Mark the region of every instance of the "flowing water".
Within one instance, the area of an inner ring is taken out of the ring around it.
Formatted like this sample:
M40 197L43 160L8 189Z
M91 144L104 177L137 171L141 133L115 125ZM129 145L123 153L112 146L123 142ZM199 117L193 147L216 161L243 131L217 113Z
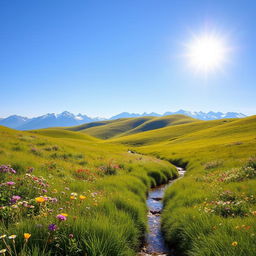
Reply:
M148 215L148 219L149 231L147 235L145 244L142 251L138 254L142 256L158 255L161 256L170 255L174 256L173 252L165 245L164 239L163 235L161 231L161 223L160 219L161 217L161 213L163 206L162 200L163 198L165 189L171 185L175 180L171 180L169 183L159 186L150 190L147 200L147 205L149 210ZM179 177L184 177L185 170L179 167L177 167L179 173Z

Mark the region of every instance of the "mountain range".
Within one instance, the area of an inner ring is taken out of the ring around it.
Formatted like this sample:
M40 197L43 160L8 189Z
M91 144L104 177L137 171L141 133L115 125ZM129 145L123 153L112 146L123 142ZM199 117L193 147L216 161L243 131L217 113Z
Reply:
M247 116L241 113L231 112L224 113L220 112L215 112L211 111L207 113L201 111L199 112L194 112L181 110L174 112L166 112L163 114L159 114L154 112L150 113L145 113L139 114L135 113L123 112L108 119L106 118L92 118L82 114L75 115L67 111L65 111L59 114L49 113L48 114L32 118L25 117L16 115L12 115L6 118L0 118L0 125L20 130L28 130L44 128L53 127L65 127L78 125L91 122L106 120L113 120L121 118L141 117L146 116L163 116L177 114L181 114L202 120L213 120L225 118L241 118Z

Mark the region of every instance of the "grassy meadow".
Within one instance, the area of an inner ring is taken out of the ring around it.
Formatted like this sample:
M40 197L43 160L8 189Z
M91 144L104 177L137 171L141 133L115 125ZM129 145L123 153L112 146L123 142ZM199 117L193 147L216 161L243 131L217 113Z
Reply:
M138 251L147 228L147 211L145 203L146 193L150 187L165 182L169 179L177 176L177 171L169 162L160 160L151 156L144 156L128 153L126 147L105 143L88 135L57 129L50 129L27 132L23 132L1 127L0 132L0 198L1 202L0 213L0 254L7 255L101 255L133 255Z
M164 211L162 215L162 229L168 244L182 254L193 256L245 256L252 256L256 254L256 179L256 115L242 119L231 119L212 121L200 121L161 129L157 131L152 131L115 139L117 141L130 146L135 150L144 154L151 154L161 159L165 159L181 166L186 167L187 171L184 178L179 180L166 190L164 201Z
M151 187L165 183L169 180L177 177L177 170L172 164L185 167L187 171L184 178L178 180L166 190L164 201L164 210L162 214L162 230L169 246L176 249L177 254L193 256L254 256L256 252L255 238L256 232L256 116L239 119L226 119L211 121L201 121L180 115L159 118L151 117L123 119L93 123L67 128L46 129L24 132L0 127L0 198L1 202L0 213L0 249L6 250L4 255L81 255L96 256L135 255L139 250L147 228L147 211L145 203L147 192Z

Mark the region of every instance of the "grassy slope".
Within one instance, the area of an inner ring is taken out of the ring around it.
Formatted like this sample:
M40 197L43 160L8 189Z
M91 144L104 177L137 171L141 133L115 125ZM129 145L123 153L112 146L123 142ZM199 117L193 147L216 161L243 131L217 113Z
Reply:
M153 145L159 143L166 143L170 141L174 141L187 135L198 131L213 127L215 127L234 121L234 119L223 119L225 120L203 121L197 121L192 123L184 124L173 126L166 127L156 131L153 130L142 133L130 135L128 136L117 138L112 139L111 141L128 145L135 146L143 146L152 144Z
M67 129L69 130L83 132L96 137L103 139L107 139L115 137L124 136L131 134L139 133L144 131L153 130L173 125L176 125L186 123L195 122L196 120L190 117L182 115L171 115L173 116L155 117L149 117L129 118L113 120L109 121L95 122L73 127Z
M20 185L11 187L0 186L1 205L5 205L0 211L0 234L17 234L16 244L17 250L21 252L24 244L23 233L27 232L32 234L28 246L23 248L31 251L32 256L47 255L49 251L54 255L86 255L90 256L105 255L134 255L140 244L140 240L146 229L146 209L145 205L146 193L150 186L165 182L176 175L176 169L167 162L151 157L142 156L128 153L126 147L119 145L107 144L98 139L94 139L87 135L55 129L48 129L29 132L18 131L0 126L0 164L11 165L18 173L14 175L9 175L5 173L0 173L1 182L13 181ZM30 184L30 179L25 174L30 167L34 167L33 175L44 177L50 185L47 190L37 189ZM30 204L35 205L35 211L32 215L22 214L29 210L21 205L9 206L9 198L14 195L19 195ZM57 203L50 203L42 204L39 208L34 198L45 195L59 199ZM62 212L69 214L65 223L57 222L56 215ZM70 199L71 192L75 192L86 197L84 201ZM51 222L57 224L58 230L48 235L48 226ZM0 248L6 248L0 240ZM70 241L69 234L73 234L74 238ZM21 255L30 255L27 251ZM50 238L51 242L47 243Z
M160 158L167 159L177 164L183 164L188 163L186 176L167 190L164 201L165 207L163 215L163 230L169 245L177 247L180 251L185 252L189 255L198 256L212 255L217 256L249 255L253 256L256 252L255 241L256 230L255 223L256 184L255 173L250 175L247 168L242 168L251 156L256 162L256 115L243 119L223 120L204 122L200 122L164 128L157 131L152 131L116 139L115 142L120 142L134 147L136 151L146 154L152 154Z
M70 131L62 129L54 128L46 128L48 129L44 129L32 130L31 132L45 136L47 136L55 138L76 139L90 141L98 141L98 139L89 135L81 133L73 132L75 131Z

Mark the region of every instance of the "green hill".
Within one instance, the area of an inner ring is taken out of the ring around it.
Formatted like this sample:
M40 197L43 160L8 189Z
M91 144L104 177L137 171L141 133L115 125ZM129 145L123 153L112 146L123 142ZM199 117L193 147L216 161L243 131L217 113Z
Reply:
M156 117L150 117L128 118L106 121L99 122L95 122L74 127L68 128L68 130L75 131L83 132L96 137L103 139L107 139L117 137L124 136L137 133L158 129L169 126L187 123L195 122L198 120L182 115L170 115L172 116Z
M49 128L45 129L42 129L29 131L32 133L33 133L45 136L56 138L75 139L91 141L97 141L98 139L89 135L82 133L65 130L61 128Z
M213 127L217 127L234 121L236 119L222 119L224 120L204 121L196 121L189 123L182 124L178 125L165 127L158 130L154 130L148 131L141 133L133 134L118 138L114 138L110 141L129 145L140 146L152 144L156 144L160 142L165 142L172 141L187 135L194 132L207 129Z

